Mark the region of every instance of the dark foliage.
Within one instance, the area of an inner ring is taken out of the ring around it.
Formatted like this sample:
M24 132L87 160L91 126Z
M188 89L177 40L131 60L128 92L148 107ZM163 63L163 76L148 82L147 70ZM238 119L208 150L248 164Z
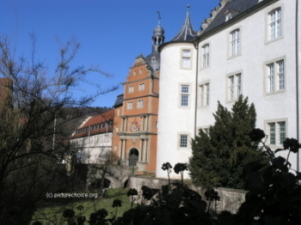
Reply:
M32 224L33 225L42 225L42 223L38 221L37 221Z
M250 164L245 167L244 174L246 181L246 188L248 192L246 196L246 200L241 206L237 215L237 219L243 224L253 224L276 225L287 225L285 224L293 225L301 224L301 187L299 183L300 179L300 173L295 171L291 170L289 162L284 158L279 156L271 155L270 160L271 164L268 166L263 166L257 163ZM297 152L301 146L296 139L290 139L288 138L283 142L284 148L279 150L288 149L288 156L292 152ZM270 149L266 147L268 151Z
M283 142L283 146L285 150L290 150L292 152L297 153L298 151L301 146L296 139L291 138L291 139L289 138L285 138L287 139Z
M174 167L175 174L176 172L177 174L186 170L188 170L188 164L186 163L177 163Z
M142 186L141 191L142 189L142 196L147 200L149 200L160 190L156 189L152 189L146 186Z
M218 192L213 189L207 189L205 192L205 196L207 201L209 202L208 209L210 209L211 203L212 202L214 201L215 205L215 212L217 211L216 206L216 202L219 201L220 201L220 196L219 198Z
M121 200L117 199L114 199L113 202L112 206L113 208L117 207L121 207L122 205L122 204Z
M246 185L245 187L248 192L246 195L246 200L241 206L237 214L232 214L226 210L219 213L211 211L209 206L198 193L188 188L180 182L173 183L173 188L171 192L162 190L167 186L163 186L159 196L159 200L148 206L141 205L124 213L123 217L118 219L113 222L114 225L162 225L183 225L248 225L294 225L301 224L301 187L298 183L301 177L300 173L291 170L290 165L285 158L275 156L268 147L264 145L270 156L270 165L264 165L259 162L252 162L244 167L243 176ZM209 203L221 200L217 192L213 189L208 189L205 193L205 197ZM296 139L288 139L291 141L284 143L284 148L287 148L289 152L299 150L299 145ZM264 137L264 132L258 129L255 140L260 141L260 137ZM148 192L151 188L143 187Z
M301 187L298 183L301 177L300 173L291 170L290 165L285 158L275 156L274 153L270 153L270 165L263 165L259 162L252 162L244 167L243 176L248 192L246 195L246 200L239 209L237 214L232 214L227 211L217 212L211 210L210 206L211 202L216 202L220 200L217 192L213 189L207 189L205 195L207 202L203 200L200 194L190 189L185 185L179 182L172 183L172 188L170 192L167 185L163 186L159 192L145 186L142 187L143 195L145 199L153 199L150 205L141 204L125 212L122 217L116 219L116 215L110 219L105 219L108 215L107 211L103 209L91 214L89 223L93 225L188 225L301 225ZM299 145L296 139L286 139L291 141L284 143L289 152L299 150ZM138 194L137 189L130 189L128 196L133 196ZM117 199L113 201L113 207L118 207L122 204ZM67 217L74 215L74 212L65 212ZM154 193L159 198L151 198ZM268 147L264 145L267 151L271 151ZM258 130L259 134L263 132Z
M262 140L265 136L265 132L264 134L263 130L256 128L255 129L254 128L250 134L250 137L253 142L258 142Z
M188 170L188 164L186 163L178 163L174 166L174 170L176 174L179 174L180 172L181 176L181 181L183 185L184 183L184 171L187 170Z
M161 168L163 168L161 169L165 171L166 169L167 171L171 169L172 167L170 163L168 162L164 163L163 163Z
M106 219L105 218L107 217L108 213L105 209L101 209L93 213L91 213L89 223L91 225L103 225L108 224Z
M116 225L128 225L132 224L139 225L170 225L177 224L175 225L186 224L211 224L212 220L211 216L206 211L207 204L198 193L188 188L180 183L175 183L173 188L171 192L164 195L158 195L160 196L159 200L158 200L151 205L141 205L124 213L123 217L116 220L113 224ZM144 187L145 190L150 190L152 189Z
M80 45L74 39L59 47L57 64L48 67L46 62L42 62L35 57L35 37L31 34L32 50L29 55L25 54L20 57L15 55L15 51L8 38L0 36L0 75L10 82L4 85L5 94L0 105L0 159L1 163L0 170L0 224L8 224L12 225L29 224L36 209L50 188L59 188L55 185L60 183L57 178L61 166L57 163L62 161L64 154L72 154L68 140L66 139L79 121L80 113L74 106L87 108L88 104L97 96L110 90L101 90L93 96L74 97L73 90L85 80L85 76L91 72L101 72L97 67L74 66L73 60L76 56Z
M135 189L131 189L127 192L127 196L133 196L138 194L137 190Z
M80 216L78 217L77 218L77 225L83 225L85 223L86 219L84 216Z
M75 214L74 210L70 209L65 209L63 213L63 217L68 218L72 218L76 215Z
M136 189L130 189L127 194L127 196L131 196L131 209L133 207L134 201L134 196L137 195L138 195L138 193Z
M230 111L225 107L218 103L218 109L214 115L215 121L214 125L209 127L209 133L205 133L201 128L199 131L199 135L192 140L192 156L189 162L189 169L192 180L195 185L207 188L222 187L243 189L245 184L243 178L242 180L243 169L247 164L254 162L259 162L264 165L268 164L267 157L258 145L260 141L264 136L264 133L258 129L254 129L256 118L256 112L253 104L248 104L248 99L241 96L239 98Z
M208 201L219 201L220 199L220 197L218 195L217 191L216 191L213 189L209 189L205 191L205 196Z
M168 189L170 192L170 175L172 167L170 163L168 162L164 163L163 162L161 169L165 171L167 171L168 181Z

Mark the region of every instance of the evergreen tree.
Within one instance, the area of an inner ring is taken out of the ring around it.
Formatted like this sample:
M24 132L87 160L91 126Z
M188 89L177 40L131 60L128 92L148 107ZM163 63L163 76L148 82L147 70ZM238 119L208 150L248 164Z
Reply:
M191 177L194 183L195 184L207 188L219 187L238 188L244 188L244 182L241 178L244 166L252 162L259 162L263 164L267 163L267 160L262 150L258 148L259 140L254 140L251 134L255 126L256 116L254 104L248 105L248 99L241 96L239 98L230 111L218 102L218 108L214 116L215 120L215 124L209 128L209 132L207 135L201 128L199 131L199 135L192 140L192 156L190 159L190 167Z

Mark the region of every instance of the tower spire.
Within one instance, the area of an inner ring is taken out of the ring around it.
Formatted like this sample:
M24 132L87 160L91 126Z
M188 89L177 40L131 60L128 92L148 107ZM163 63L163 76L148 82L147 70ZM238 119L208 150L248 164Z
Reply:
M185 7L187 8L186 17L183 25L181 29L177 35L171 40L172 42L183 41L191 41L195 39L196 33L193 28L191 23L190 16L190 6L189 4Z

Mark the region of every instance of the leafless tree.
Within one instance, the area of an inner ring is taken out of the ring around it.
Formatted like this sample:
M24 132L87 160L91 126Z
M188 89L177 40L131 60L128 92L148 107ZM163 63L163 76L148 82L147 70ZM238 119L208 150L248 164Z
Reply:
M99 90L96 94L75 99L72 92L74 88L85 82L87 73L93 72L107 76L109 75L96 68L80 66L73 68L71 64L81 46L74 39L59 47L59 58L55 70L51 73L45 64L36 60L35 52L35 36L31 37L33 49L30 57L15 58L8 39L0 36L0 76L12 82L1 87L7 95L1 100L0 109L0 219L0 224L29 224L38 202L41 198L45 198L45 193L47 189L57 175L57 159L55 153L54 137L63 145L64 141L62 133L64 124L79 115L72 115L66 118L64 109L75 106L79 107L88 105L96 96L115 90L116 86L103 90Z

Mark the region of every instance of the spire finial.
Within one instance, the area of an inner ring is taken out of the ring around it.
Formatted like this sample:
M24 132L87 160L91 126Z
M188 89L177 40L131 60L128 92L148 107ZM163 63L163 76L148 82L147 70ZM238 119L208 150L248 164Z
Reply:
M161 21L161 16L160 11L157 11L158 17L158 25L160 25Z
M191 14L190 13L190 6L191 8L190 4L187 4L186 9L187 7L187 15Z

